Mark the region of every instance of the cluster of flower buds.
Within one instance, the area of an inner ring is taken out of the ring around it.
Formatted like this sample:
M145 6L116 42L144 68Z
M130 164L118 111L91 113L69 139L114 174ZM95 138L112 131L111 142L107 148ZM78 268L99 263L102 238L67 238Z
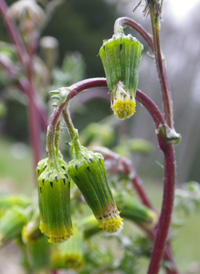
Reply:
M104 41L99 53L102 61L106 76L108 88L110 92L111 98L111 106L113 110L115 115L120 119L127 118L131 116L135 113L136 104L135 99L136 91L138 83L138 79L139 67L141 59L141 55L143 48L142 44L135 38L130 35L126 35L122 33L118 33L120 34L115 35L110 39Z
M54 243L61 242L68 239L72 234L72 227L70 211L70 180L67 173L66 168L66 164L61 157L57 156L53 161L46 159L41 160L38 164L37 169L38 183L39 203L41 219L40 222L40 230L49 237L49 242Z

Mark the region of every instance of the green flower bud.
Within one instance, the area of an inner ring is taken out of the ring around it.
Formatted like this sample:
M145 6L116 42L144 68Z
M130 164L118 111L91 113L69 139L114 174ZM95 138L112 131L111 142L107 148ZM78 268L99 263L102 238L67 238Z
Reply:
M158 217L156 213L152 210L147 207L136 200L131 196L126 193L120 193L116 194L115 198L118 204L118 206L121 212L121 216L130 220L136 223L137 224L141 225L146 228L149 229L153 228L157 223Z
M19 236L21 233L23 226L27 223L28 219L28 215L27 212L26 212L20 208L16 207L17 208L12 208L5 212L1 218L0 219L0 247L5 243Z
M77 155L76 153L77 159L72 160L68 165L68 169L67 170L69 175L76 184L80 190L95 216L99 222L101 228L110 233L117 232L121 228L123 224L117 208L110 189L108 183L104 162L103 156L101 154L92 152L81 146L79 151Z
M130 35L119 34L114 36L110 39L104 41L99 53L102 61L106 76L108 88L110 90L111 98L111 106L113 110L115 115L117 115L119 119L123 119L132 116L135 112L136 103L135 100L136 91L138 83L138 79L139 67L141 59L141 55L143 47L141 43L135 38Z
M82 229L75 227L74 228L73 238L72 236L67 242L60 244L55 251L52 256L52 261L54 269L55 268L68 268L77 270L81 268L82 267L84 263L83 252L83 233Z
M38 179L38 183L39 203L41 220L40 221L40 230L49 237L49 242L54 243L61 242L67 240L72 234L72 227L70 211L70 180L66 171L67 168L65 163L62 158L56 157L53 162L47 161L47 166L41 174Z

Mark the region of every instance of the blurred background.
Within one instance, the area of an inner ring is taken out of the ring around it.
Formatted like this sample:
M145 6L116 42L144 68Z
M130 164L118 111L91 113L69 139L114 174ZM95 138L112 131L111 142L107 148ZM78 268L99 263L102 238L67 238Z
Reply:
M110 38L113 34L114 21L121 16L129 16L141 24L151 34L150 19L143 16L144 2L133 12L134 8L140 1L130 0L65 0L61 5L57 7L49 19L48 23L42 30L40 41L35 62L36 82L38 97L42 98L46 112L51 114L51 104L48 93L51 89L69 85L84 78L97 77L104 77L104 72L98 53L104 39ZM161 43L164 57L166 61L174 108L175 130L182 135L182 142L176 146L177 166L177 182L178 186L190 181L200 181L200 128L199 124L200 110L200 42L199 36L200 22L200 1L165 0L163 10L161 24ZM160 206L161 197L156 194L161 191L163 174L163 155L157 148L154 124L145 109L138 102L136 115L125 121L120 121L113 117L107 92L100 89L93 92L84 93L74 99L71 108L74 124L79 129L83 143L90 145L94 127L97 126L94 134L98 135L98 129L101 125L101 132L107 132L106 138L97 141L120 153L131 158L135 168L145 183L157 206ZM0 66L0 170L1 192L22 192L30 194L34 188L34 171L27 124L27 98L10 84L10 80ZM158 82L154 60L145 43L136 33L132 32L144 45L144 49L140 72L138 88L154 100L162 110L160 87ZM190 233L198 237L195 223L196 219L191 218L190 224L182 232L183 237L189 237ZM2 20L0 20L0 33L1 41L11 43L10 38ZM39 0L39 4L42 8L50 1L46 0ZM183 250L179 240L175 244L175 249ZM185 251L179 255L181 259L190 255ZM5 50L5 46L0 42L0 55ZM45 132L42 137L45 156ZM199 250L195 249L195 259L199 258ZM48 53L49 44L53 47L53 52ZM6 4L11 5L15 1L7 0ZM67 140L66 130L63 126L63 131ZM127 33L132 30L126 28ZM105 129L105 125L110 127Z
M163 10L161 32L161 40L163 52L166 61L174 108L175 128L182 136L182 142L176 147L177 163L177 172L178 184L191 180L199 181L200 149L200 133L199 120L200 110L199 106L200 102L199 95L200 91L199 74L200 61L199 22L200 1L175 1L165 0ZM90 0L67 0L57 8L48 24L42 31L42 36L51 36L56 38L57 55L56 68L54 68L54 88L65 84L66 76L61 74L64 57L70 55L80 59L79 72L77 79L70 79L75 81L84 78L104 76L102 65L98 53L102 40L111 37L113 33L113 25L116 18L120 16L129 16L138 22L151 33L149 18L144 18L142 14L144 7L143 2L134 13L133 8L138 4L138 1L94 0L92 5ZM157 143L155 136L154 126L146 111L138 104L136 115L127 121L111 123L118 124L116 138L113 142L122 144L124 138L141 138L152 142L155 148L150 155L133 154L132 158L135 166L145 177L145 174L153 179L159 179L162 174L162 154L156 149ZM1 104L0 109L1 118L0 125L0 132L3 139L19 142L25 148L29 141L26 122L25 98L15 90L5 92L2 86L0 93ZM140 73L139 88L146 93L162 108L160 90L153 59L144 42L139 36L138 38L145 45ZM108 101L106 96L101 95L99 99L88 102L89 108L78 106L74 112L74 122L81 131L89 121L97 122L111 114ZM9 42L10 40L6 29L1 19L0 26L1 40ZM46 85L46 89L40 90L45 98L48 98L49 85ZM40 47L38 51L40 57L45 59ZM95 105L101 103L101 107L97 110ZM15 1L7 0L8 6ZM38 1L43 6L47 1ZM68 71L70 66L66 64ZM46 71L43 71L43 79ZM5 171L0 169L1 174ZM49 82L45 78L43 81ZM95 109L95 113L91 112Z

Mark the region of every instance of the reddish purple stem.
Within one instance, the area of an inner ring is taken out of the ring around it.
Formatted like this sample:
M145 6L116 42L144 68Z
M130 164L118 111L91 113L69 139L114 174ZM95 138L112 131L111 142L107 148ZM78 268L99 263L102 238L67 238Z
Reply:
M129 26L137 31L143 38L147 43L153 52L154 52L154 46L153 41L151 35L147 33L147 31L139 24L135 21L130 18L126 17L120 17L122 18L118 18L115 22L114 29L114 33L116 34L120 32L120 28L124 25L125 25Z

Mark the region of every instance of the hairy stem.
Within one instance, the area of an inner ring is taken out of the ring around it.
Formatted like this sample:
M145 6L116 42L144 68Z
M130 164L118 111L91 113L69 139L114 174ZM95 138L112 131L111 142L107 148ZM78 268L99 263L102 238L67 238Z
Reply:
M77 136L77 131L74 126L72 122L71 117L69 113L69 106L67 105L66 109L63 110L63 116L69 132L70 136L72 140Z
M150 263L149 267L148 274L157 274L159 270L163 254L170 224L172 211L173 207L174 193L174 189L176 173L175 168L175 157L173 145L169 144L164 145L160 144L164 153L165 169L164 180L164 184L163 199L161 212L155 240L154 246Z
M160 25L159 20L156 16L155 14L154 7L151 3L150 5L150 13L152 26L153 36L154 48L154 52L158 75L161 87L163 101L165 118L167 123L170 128L173 128L173 113L171 95L169 84L167 76L165 61L162 55L160 40Z
M54 111L50 119L50 121L47 130L47 150L49 157L49 159L53 161L54 154L55 140L55 136L57 125L59 121L60 117L65 106L64 102L63 104L57 107Z

